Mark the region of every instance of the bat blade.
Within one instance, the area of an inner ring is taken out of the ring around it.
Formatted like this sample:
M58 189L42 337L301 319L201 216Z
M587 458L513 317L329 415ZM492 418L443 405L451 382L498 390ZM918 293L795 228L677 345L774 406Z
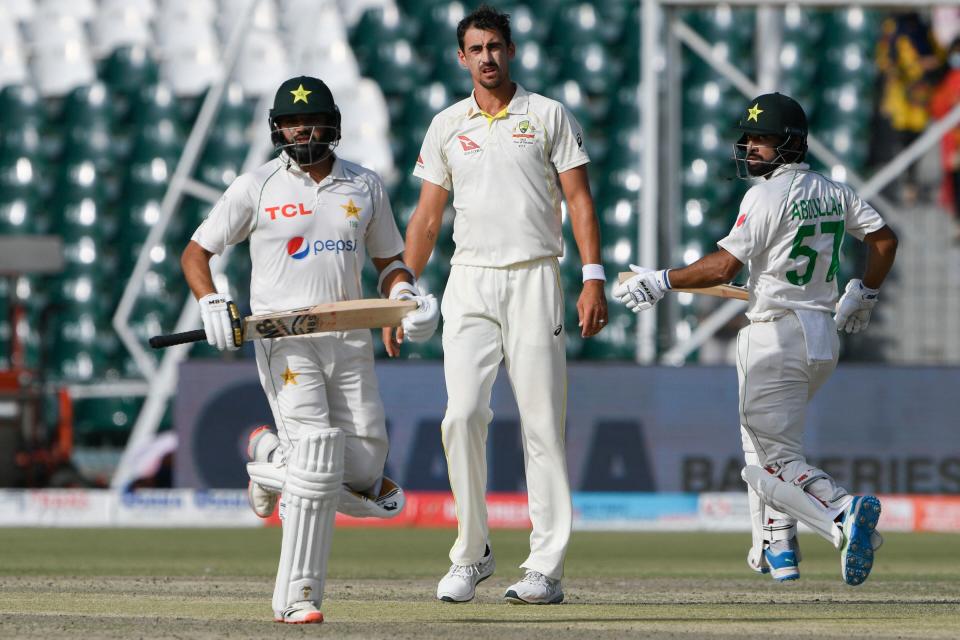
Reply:
M244 319L244 340L267 339L307 335L321 332L376 328L390 326L399 326L404 315L417 308L416 302L405 300L364 299L316 305L312 307L285 312L250 316Z
M259 339L308 335L321 332L399 326L404 315L418 307L416 302L404 300L362 299L316 305L312 307L284 312L249 316L240 321L237 312L235 328L239 329L241 321L243 326L243 341ZM206 341L204 329L179 333L152 337L149 341L150 346L156 349L187 343Z
M671 291L682 292L726 298L735 299L746 301L749 299L749 294L746 288L734 285L726 284L722 284L714 286L703 288L690 289L680 288L671 289ZM632 272L620 272L618 276L618 282L621 283L637 275Z

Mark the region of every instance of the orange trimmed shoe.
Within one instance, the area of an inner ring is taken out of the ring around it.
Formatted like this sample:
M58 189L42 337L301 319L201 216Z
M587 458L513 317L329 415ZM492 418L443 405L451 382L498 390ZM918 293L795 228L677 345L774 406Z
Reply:
M275 617L275 622L289 624L309 624L322 623L324 619L322 612L318 610L312 601L300 601L292 604L285 609L280 617Z

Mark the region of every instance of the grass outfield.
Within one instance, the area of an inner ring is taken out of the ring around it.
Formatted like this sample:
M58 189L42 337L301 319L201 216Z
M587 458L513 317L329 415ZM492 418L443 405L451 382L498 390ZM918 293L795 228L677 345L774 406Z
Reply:
M564 605L548 607L515 606L501 601L502 591L520 575L517 565L524 559L528 536L523 532L495 531L491 540L499 564L495 576L480 585L474 603L454 605L434 601L435 583L448 567L446 553L455 533L451 530L337 530L323 609L328 622L323 625L287 626L271 623L270 599L279 545L278 529L206 530L0 529L0 638L235 638L324 636L342 638L462 638L707 637L958 638L960 630L960 535L890 534L877 557L873 576L860 588L845 587L840 578L838 555L827 543L809 534L804 537L803 580L780 585L748 571L744 560L749 534L575 533L568 557Z

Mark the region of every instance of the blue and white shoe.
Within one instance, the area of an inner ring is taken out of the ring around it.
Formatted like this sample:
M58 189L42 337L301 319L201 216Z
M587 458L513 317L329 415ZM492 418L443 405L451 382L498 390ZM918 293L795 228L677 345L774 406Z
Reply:
M861 584L866 580L872 569L876 544L875 530L881 513L881 502L874 496L856 496L848 507L844 515L842 526L844 541L841 547L841 562L842 576L846 584L853 586Z
M772 578L779 582L798 580L800 576L799 567L800 556L799 549L795 538L785 542L779 543L774 543L764 549L764 560L769 569Z

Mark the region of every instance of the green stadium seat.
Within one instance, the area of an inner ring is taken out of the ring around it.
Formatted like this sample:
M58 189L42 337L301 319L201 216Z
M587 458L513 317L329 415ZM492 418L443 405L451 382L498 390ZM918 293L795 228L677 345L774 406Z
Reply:
M608 305L608 323L601 332L583 341L582 358L596 360L611 360L630 361L634 360L636 351L635 322L635 315L623 306L618 303Z
M0 129L14 128L20 125L28 123L38 124L44 120L44 111L37 92L33 87L24 85L10 85L0 89Z
M449 92L453 101L463 99L471 94L473 85L469 72L464 68L460 64L455 51L451 50L444 50L435 54L429 62L434 66L430 79L444 84Z
M19 157L26 157L36 160L42 156L44 152L43 142L40 131L40 123L33 120L21 123L13 124L8 127L0 125L0 164L12 161Z
M129 160L133 163L144 163L156 158L161 158L165 160L171 175L182 152L186 137L175 120L169 119L162 119L133 130Z
M603 28L603 18L593 3L580 2L567 5L560 9L555 15L548 38L551 47L561 50L567 47L597 43L604 44L608 35Z
M349 37L352 46L362 68L368 70L376 57L374 49L380 45L389 43L399 40L412 40L416 38L417 32L415 21L405 19L404 15L394 7L387 6L368 9L352 30ZM371 75L368 71L365 75Z
M551 84L555 82L556 74L555 70L556 64L536 40L530 40L516 43L516 55L510 66L511 78L530 92L543 94Z
M81 86L71 91L64 99L59 120L66 128L87 126L97 123L103 123L109 126L115 121L112 99L106 85L100 82L96 82L87 86Z
M541 43L545 41L551 22L543 17L552 15L557 3L553 2L539 2L535 0L524 2L507 2L496 5L502 10L510 15L512 38L517 45L530 42Z
M146 87L157 83L159 76L159 67L147 48L139 45L132 45L119 47L113 50L101 64L99 76L108 86L111 91L127 96L131 96Z
M44 222L38 218L43 215L35 201L18 198L0 201L0 235L25 235L43 232L39 227Z
M562 48L557 52L558 66L563 77L575 81L590 94L606 94L615 90L622 71L622 66L618 60L609 54L605 46L597 41L574 46Z
M89 398L79 399L74 402L74 434L80 443L99 446L107 445L122 446L133 426L143 402L143 398L122 397L124 398Z

